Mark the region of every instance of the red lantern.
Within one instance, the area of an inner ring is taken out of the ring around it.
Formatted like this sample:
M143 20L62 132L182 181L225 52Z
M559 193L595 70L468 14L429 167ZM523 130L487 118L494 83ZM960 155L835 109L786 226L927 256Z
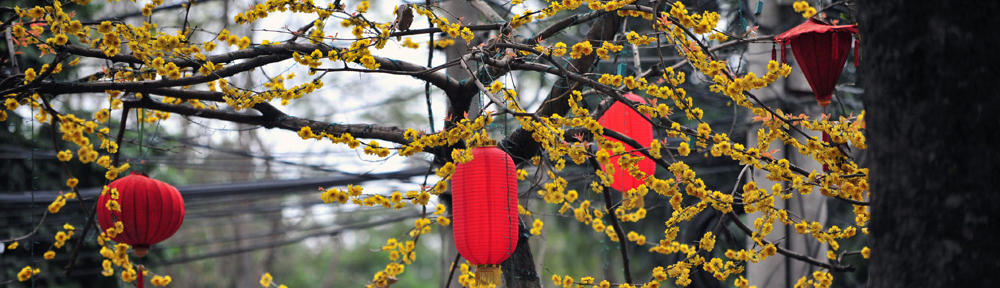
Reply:
M625 104L620 102L616 102L600 117L599 122L604 128L613 130L631 138L642 145L649 145L653 139L653 132L652 125L643 117ZM620 156L614 156L610 158L610 163L614 169L612 189L613 188L624 193L644 183L644 180L633 177L617 163ZM638 164L639 170L649 175L655 173L655 164L652 159L647 158L639 152L633 150L632 155L643 157ZM627 93L623 95L628 99L643 104L647 103L644 99L637 95L632 93ZM626 150L632 150L636 148L623 143ZM610 141L621 142L615 139L609 139Z
M462 256L476 267L477 283L487 283L500 284L500 269L498 265L505 260L513 253L518 241L518 224L517 177L515 171L515 165L510 156L496 147L479 147L471 150L473 157L469 162L458 164L452 177L453 217L454 221L453 234L457 249Z
M103 230L115 227L115 221L122 221L125 230L112 238L117 242L128 244L132 246L137 257L142 257L146 255L149 247L170 237L177 231L183 222L185 209L182 197L176 188L163 182L138 173L133 172L129 175L109 183L110 191L99 196L97 213L99 224ZM120 209L113 211L109 209L107 203L115 196L111 189L116 190Z
M858 33L856 25L828 25L813 19L809 20L775 37L775 41L781 45L782 61L784 63L786 51L785 44L790 44L796 59L813 91L818 103L824 107L830 103L835 85L845 64L851 44L852 35ZM855 64L857 65L857 45L855 42Z

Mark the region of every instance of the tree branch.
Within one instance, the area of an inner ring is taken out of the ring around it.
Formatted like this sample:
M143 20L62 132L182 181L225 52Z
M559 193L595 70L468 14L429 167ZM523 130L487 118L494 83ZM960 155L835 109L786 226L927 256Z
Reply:
M777 249L778 253L790 258L798 260L833 271L855 271L853 266L827 263L817 259L782 248L780 245L774 245ZM732 221L736 223L740 230L749 235L753 234L753 230L740 220L734 213L731 212L726 214ZM762 242L766 244L772 244L769 241L762 239Z

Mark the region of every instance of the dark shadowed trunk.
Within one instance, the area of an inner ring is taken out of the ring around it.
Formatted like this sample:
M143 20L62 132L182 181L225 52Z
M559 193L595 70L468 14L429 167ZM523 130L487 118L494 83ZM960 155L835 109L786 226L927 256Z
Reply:
M872 203L870 282L871 287L995 287L1000 274L997 230L1000 211L1000 153L996 152L1000 133L1000 93L995 84L1000 80L998 51L994 32L998 23L994 14L1000 7L1000 1L893 1L863 1L858 9L861 14L862 59L871 164Z

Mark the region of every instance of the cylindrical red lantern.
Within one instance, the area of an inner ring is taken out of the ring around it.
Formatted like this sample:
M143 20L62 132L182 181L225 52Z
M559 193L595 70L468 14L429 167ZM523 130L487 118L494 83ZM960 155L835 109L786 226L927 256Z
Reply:
M513 253L518 241L518 222L517 179L514 162L508 154L496 147L479 147L471 150L473 157L469 162L458 164L452 177L453 233L455 243L458 251L466 260L476 266L476 283L487 283L500 284L500 269L498 265L505 260Z
M835 85L841 74L842 69L845 64L850 49L852 35L858 33L856 25L828 25L813 19L809 20L775 37L775 41L782 45L782 61L784 61L786 52L785 44L790 44L796 60L804 74L819 104L824 107L830 103Z
M183 199L177 189L168 184L141 174L133 172L129 175L116 180L109 184L109 192L101 195L98 200L97 217L102 230L115 227L115 221L122 221L125 230L114 237L114 241L131 245L139 258L146 255L149 247L170 237L178 230L183 221L185 212ZM113 211L108 208L107 204L114 196L110 189L116 189L120 211Z
M631 138L642 145L649 145L653 139L653 133L652 124L635 111L622 102L615 102L599 119L599 123L606 129L611 129ZM637 179L630 174L617 163L620 156L614 156L610 158L610 165L614 168L613 183L611 187L624 193L644 183L644 179ZM655 174L655 164L652 159L647 158L641 152L633 151L631 156L639 156L644 158L638 163L639 170L649 175ZM623 95L628 99L643 104L647 103L644 99L637 95L632 93L627 93ZM632 150L636 148L623 143L626 150ZM610 141L621 142L621 141L609 138Z

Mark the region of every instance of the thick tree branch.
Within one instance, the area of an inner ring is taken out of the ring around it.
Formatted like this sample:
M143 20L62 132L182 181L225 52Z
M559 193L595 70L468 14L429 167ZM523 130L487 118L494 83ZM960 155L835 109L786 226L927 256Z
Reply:
M238 123L263 126L267 128L277 128L292 131L298 131L303 127L308 126L317 134L324 132L335 135L339 135L343 133L348 133L357 138L376 139L388 141L400 144L407 144L411 142L403 136L405 130L397 127L371 124L346 124L322 122L288 115L267 103L259 103L253 107L262 114L258 115L247 113L224 112L216 110L200 109L188 106L168 104L154 101L147 98L125 101L126 107L149 109L191 116L228 121Z

